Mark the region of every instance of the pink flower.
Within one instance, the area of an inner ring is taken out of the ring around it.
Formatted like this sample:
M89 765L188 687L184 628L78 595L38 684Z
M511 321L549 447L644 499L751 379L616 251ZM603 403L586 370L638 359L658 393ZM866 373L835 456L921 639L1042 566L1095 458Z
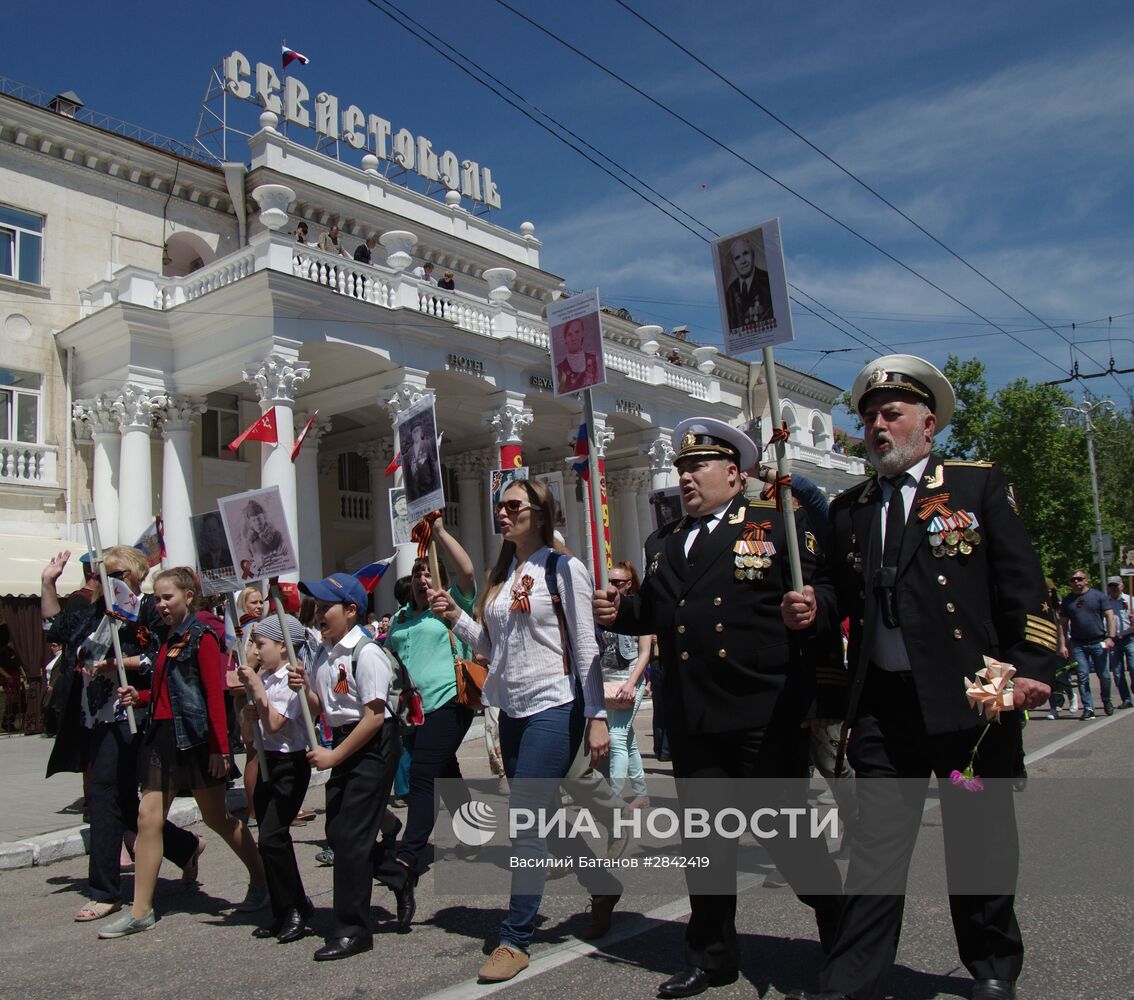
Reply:
M956 769L951 772L950 777L952 784L957 785L962 783L965 779L963 773L959 770Z

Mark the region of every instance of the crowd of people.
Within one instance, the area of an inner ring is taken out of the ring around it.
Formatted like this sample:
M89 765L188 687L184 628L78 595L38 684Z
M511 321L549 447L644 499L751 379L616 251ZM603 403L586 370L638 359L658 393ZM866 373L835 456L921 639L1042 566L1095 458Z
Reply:
M1075 657L1084 719L1092 718L1091 673L1098 674L1104 711L1112 713L1111 667L1121 708L1130 708L1134 629L1119 577L1101 595L1078 570L1057 612L1008 483L988 464L945 460L933 451L934 436L951 421L955 394L944 375L923 359L894 354L867 364L852 387L875 476L828 503L801 478L789 483L759 465L758 449L744 433L720 421L693 417L676 427L673 444L684 516L649 536L642 575L631 561L614 562L603 590L555 535L555 500L542 481L514 480L495 507L503 544L481 585L469 557L438 514L424 521L423 555L396 588L397 610L372 614L363 583L346 572L303 582L276 601L253 586L240 593L227 639L223 610L202 597L192 569L161 570L135 621L110 615L97 578L80 599L61 601L54 588L69 555L63 552L43 570L44 627L62 651L53 696L60 722L49 771L90 769L90 899L75 919L107 921L99 936L122 937L154 926L154 887L163 855L194 881L204 841L165 819L174 793L192 792L205 820L247 867L248 885L237 909L271 911L253 934L290 943L312 932L314 912L290 840L315 768L327 771L325 860L333 866L332 925L314 959L342 959L373 949L370 904L375 880L393 893L399 931L413 928L416 884L428 866L437 781L462 778L458 752L482 703L490 763L510 783L511 809L549 808L562 793L602 810L651 808L634 722L649 678L654 694L654 756L672 763L681 808L720 808L717 792L759 778L759 801L782 819L807 803L809 769L819 768L851 826L837 852L850 860L845 879L824 839L788 835L763 841L783 880L813 912L823 954L818 993L794 991L803 1000L879 1000L886 995L901 928L905 882L929 779L937 776L947 850L963 853L970 882L962 888L949 867L950 907L961 960L974 978L974 1000L1012 1000L1024 957L1012 888L1017 864L1012 779L1019 777L1022 711L1050 704L1061 658ZM736 839L711 838L696 849L712 859L712 870L686 870L691 907L683 967L659 986L660 997L686 997L737 980ZM494 947L478 973L484 983L507 982L527 967L541 905L547 842L534 827L515 831L511 897ZM989 658L1013 669L1005 724L986 731L966 698L965 681ZM591 938L607 933L623 886L602 869L589 878ZM243 744L246 787L257 835L225 809L235 743ZM138 594L148 567L135 550L115 546L102 555L107 575ZM123 898L118 863L123 838L132 834L136 863L133 900ZM443 784L446 808L456 814L470 799L460 779ZM475 661L486 667L482 691L468 692L461 665ZM986 787L975 797L955 778L966 761ZM109 628L120 628L125 685L105 639ZM794 521L782 516L781 489L796 493ZM388 808L399 792L407 805L404 825ZM750 473L769 483L763 497L745 487ZM241 694L226 718L226 691ZM989 891L972 891L985 872Z

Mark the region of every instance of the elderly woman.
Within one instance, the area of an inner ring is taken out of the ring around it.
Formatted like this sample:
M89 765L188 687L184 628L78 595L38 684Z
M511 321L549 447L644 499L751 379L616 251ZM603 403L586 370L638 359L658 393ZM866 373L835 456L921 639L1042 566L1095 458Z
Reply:
M41 610L48 639L61 644L62 650L52 697L60 724L46 774L89 771L90 847L88 873L90 901L77 912L76 921L93 921L120 910L122 903L120 880L120 849L125 831L136 833L138 817L138 751L146 713L137 711L138 735L130 734L125 711L117 699L118 677L108 630L112 625L97 577L93 583L95 597L89 605L64 612L55 586L71 554L62 551L50 561L41 574ZM131 686L149 688L153 657L158 645L154 631L161 623L151 597L142 597L137 622L126 621L119 626L124 665ZM137 548L116 545L103 553L108 579L123 581L132 593L138 594L149 565ZM204 845L195 835L165 822L164 856L183 869L183 880L196 882L197 859Z

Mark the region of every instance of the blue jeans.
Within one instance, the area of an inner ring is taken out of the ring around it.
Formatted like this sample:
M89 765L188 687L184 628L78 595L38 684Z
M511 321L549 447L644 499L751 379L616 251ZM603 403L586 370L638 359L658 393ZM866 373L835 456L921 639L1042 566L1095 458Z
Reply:
M1131 688L1127 679L1127 671L1134 679L1134 635L1115 639L1115 647L1111 652L1111 669L1119 697L1124 704L1131 701Z
M512 718L501 711L499 718L501 746L506 774L512 786L508 809L551 810L561 779L567 774L583 735L584 721L582 700L578 699L570 703L545 710L524 718ZM518 876L530 889L532 874L518 871L513 874L513 887L508 914L501 927L499 943L527 953L543 894L522 894L515 891ZM533 858L547 858L547 842L534 830L520 831L512 844L515 856Z
M621 795L628 776L635 796L644 796L647 791L643 766L633 726L633 722L642 701L645 685L643 680L638 683L635 699L630 708L607 709L607 719L610 735L609 775L611 787L616 795Z
M1083 711L1093 711L1093 704L1090 681L1092 671L1098 675L1101 695L1105 707L1111 705L1111 687L1108 660L1110 655L1103 642L1098 642L1081 644L1073 643L1071 647L1072 654L1078 666L1078 678Z

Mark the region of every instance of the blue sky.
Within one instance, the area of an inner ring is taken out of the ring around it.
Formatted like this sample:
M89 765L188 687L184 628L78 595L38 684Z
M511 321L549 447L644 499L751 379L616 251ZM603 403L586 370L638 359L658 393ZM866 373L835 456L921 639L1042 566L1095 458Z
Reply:
M1118 367L1134 367L1134 129L1134 8L1111 1L909 5L899 2L810 4L629 2L870 184L1105 365L1112 351ZM604 303L625 306L642 322L689 326L692 339L720 345L719 318L707 244L638 199L452 67L364 1L201 4L188 8L123 2L93 20L87 4L25 5L7 24L3 76L50 91L75 89L89 107L178 138L192 139L210 67L235 48L254 61L277 62L281 38L312 59L299 72L313 94L322 89L492 168L504 203L496 219L511 229L530 219L544 243L543 264L578 289L599 285ZM951 352L984 360L994 387L1015 378L1054 379L1068 372L1070 347L790 135L610 0L512 0L517 8L675 109L997 323L1017 332L1042 358L1003 336L767 180L489 0L431 0L406 11L721 234L780 216L789 278L888 347L942 361ZM777 350L779 360L846 387L871 352L794 306L796 343ZM1091 382L1125 408L1134 377ZM1097 367L1079 352L1084 372Z

